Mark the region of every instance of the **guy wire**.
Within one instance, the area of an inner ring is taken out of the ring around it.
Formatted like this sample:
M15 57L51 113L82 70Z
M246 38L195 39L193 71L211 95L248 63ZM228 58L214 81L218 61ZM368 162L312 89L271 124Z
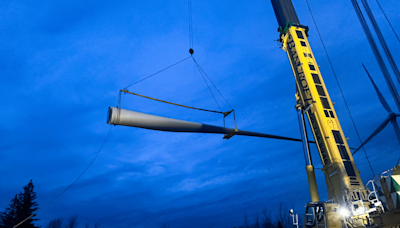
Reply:
M376 1L378 5L385 17L392 30L400 43L400 40L397 34L391 24L387 16L386 15L386 14L380 4L378 0L376 0Z
M101 151L109 136L112 128L114 126L110 126L109 130L106 137L101 145L101 146L92 160L82 173L68 186L59 194L48 203L46 205L39 209L37 210L43 210L52 203L69 189L78 181L89 168L93 163ZM12 227L15 228L19 226L29 219L37 214L38 213L34 213L32 214L17 224Z

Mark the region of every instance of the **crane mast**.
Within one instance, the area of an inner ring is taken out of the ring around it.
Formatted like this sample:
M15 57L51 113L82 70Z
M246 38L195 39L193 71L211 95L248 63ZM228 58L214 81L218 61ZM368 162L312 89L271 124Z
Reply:
M368 194L364 186L360 177L360 173L355 164L337 115L334 108L334 104L329 95L317 63L308 40L308 27L300 24L292 4L291 0L271 0L279 24L280 40L283 49L287 54L296 82L296 88L297 108L302 110L302 113L306 114L312 130L317 146L322 164L328 192L328 196L331 208L325 207L325 211L331 210L331 212L348 209L351 214L351 218L347 219L354 227L362 227L370 222L368 213L373 207L368 200ZM309 179L311 197L312 201L319 201L315 180L314 168L311 163L307 167L307 172ZM329 227L340 226L332 220ZM316 205L319 202L312 202Z

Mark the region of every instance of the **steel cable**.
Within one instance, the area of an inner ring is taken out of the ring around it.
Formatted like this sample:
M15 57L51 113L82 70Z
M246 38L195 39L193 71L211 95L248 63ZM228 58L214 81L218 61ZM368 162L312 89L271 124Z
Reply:
M110 134L111 130L113 126L110 126L109 130L101 146L92 160L82 173L68 186L59 194L48 203L40 209L38 209L38 211L43 210L57 199L62 195L69 189L80 179L93 163L103 148ZM37 214L38 213L33 213L33 214L29 216L17 224L12 227L15 228L19 226L29 219Z
M138 81L128 86L124 87L124 89L126 89L145 80L158 74L178 64L182 62L183 62L191 57L190 55L189 57L187 57L167 67L161 70L146 77L141 79Z
M380 4L378 0L376 0L377 3L379 7L383 13L387 21L391 28L398 40L400 43L400 40L397 34L391 24L387 16L386 15L386 14Z

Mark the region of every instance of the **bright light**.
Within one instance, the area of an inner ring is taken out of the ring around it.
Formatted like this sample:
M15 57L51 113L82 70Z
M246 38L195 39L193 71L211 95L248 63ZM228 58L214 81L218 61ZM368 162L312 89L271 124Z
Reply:
M350 217L351 215L351 214L348 208L346 207L340 207L339 210L339 214L344 217Z

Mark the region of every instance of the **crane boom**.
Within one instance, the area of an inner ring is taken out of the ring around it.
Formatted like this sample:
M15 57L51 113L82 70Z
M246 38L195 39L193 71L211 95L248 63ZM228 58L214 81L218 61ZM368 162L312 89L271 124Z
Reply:
M296 26L292 26L283 38L283 49L287 53L295 78L299 103L304 109L309 108L306 113L317 145L324 171L328 188L328 194L329 198L341 203L347 198L347 194L352 191L360 188L364 188L358 171L355 164L342 129L322 77L306 36L306 29Z
M341 207L345 207L352 211L352 222L356 227L368 223L368 212L370 209L370 203L368 200L368 194L364 186L360 177L360 173L355 164L337 115L334 108L334 104L331 100L308 40L308 27L300 24L292 4L290 0L271 0L279 24L280 40L283 50L286 52L295 77L297 93L296 92L297 103L297 107L303 109L309 121L317 146L322 164L328 192L329 201L337 204Z

